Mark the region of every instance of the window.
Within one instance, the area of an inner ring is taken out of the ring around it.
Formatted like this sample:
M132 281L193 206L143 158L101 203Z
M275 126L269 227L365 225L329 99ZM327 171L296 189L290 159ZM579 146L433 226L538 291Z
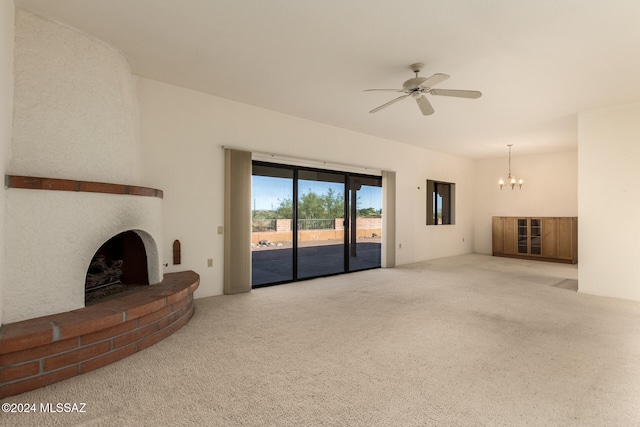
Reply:
M427 225L434 225L455 224L455 184L451 183L427 180Z

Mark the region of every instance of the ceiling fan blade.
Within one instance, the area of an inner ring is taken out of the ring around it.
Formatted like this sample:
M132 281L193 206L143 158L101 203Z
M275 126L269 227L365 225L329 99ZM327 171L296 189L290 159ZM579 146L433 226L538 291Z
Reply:
M482 93L478 91L463 90L441 89L432 89L428 92L433 95L444 96L458 97L463 98L476 99L481 97Z
M435 111L432 106L431 104L425 96L421 96L415 99L423 115L430 115L434 113Z
M450 76L446 74L440 73L436 73L428 78L423 82L419 86L425 88L430 88L437 84L450 78Z
M368 91L378 91L395 92L404 92L404 90L402 89L366 89L365 92Z
M395 103L409 96L410 95L403 95L388 102L378 107L373 109L374 110L369 111L369 113L374 113Z

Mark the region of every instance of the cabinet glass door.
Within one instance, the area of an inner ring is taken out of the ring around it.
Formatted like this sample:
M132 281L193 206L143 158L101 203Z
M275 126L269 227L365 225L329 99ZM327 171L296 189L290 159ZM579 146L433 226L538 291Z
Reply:
M518 219L518 253L523 254L528 254L528 234L527 219Z
M541 219L530 219L530 253L532 254L541 255Z

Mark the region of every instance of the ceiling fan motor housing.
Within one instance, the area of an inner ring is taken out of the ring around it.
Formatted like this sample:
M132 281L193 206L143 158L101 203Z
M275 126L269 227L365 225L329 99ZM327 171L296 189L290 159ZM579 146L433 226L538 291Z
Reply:
M405 92L409 92L417 90L427 89L428 90L430 88L424 88L419 86L428 79L424 77L417 77L408 80L403 83L403 89Z

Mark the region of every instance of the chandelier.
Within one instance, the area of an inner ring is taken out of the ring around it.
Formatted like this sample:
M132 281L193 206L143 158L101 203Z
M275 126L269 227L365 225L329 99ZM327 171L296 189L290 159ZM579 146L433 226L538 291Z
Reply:
M518 185L520 190L521 189L524 182L523 179L516 180L516 179L511 173L511 148L513 144L508 144L509 150L509 168L507 180L505 183L505 180L501 177L500 176L499 182L500 190L502 190L503 186L508 185L510 185L512 190L513 190L516 185Z

